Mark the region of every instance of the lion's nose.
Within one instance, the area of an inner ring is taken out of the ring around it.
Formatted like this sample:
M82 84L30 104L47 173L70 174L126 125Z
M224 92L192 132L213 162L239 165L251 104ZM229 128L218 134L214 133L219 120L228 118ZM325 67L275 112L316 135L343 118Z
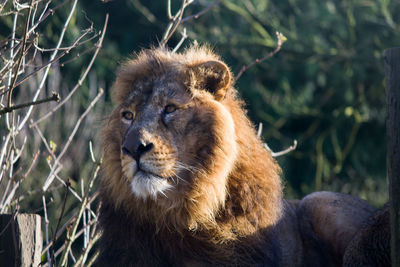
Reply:
M134 136L128 135L126 139L125 139L123 143L122 150L123 153L132 157L137 161L139 161L140 157L144 154L153 149L154 146L153 143L147 143L143 140L137 136Z

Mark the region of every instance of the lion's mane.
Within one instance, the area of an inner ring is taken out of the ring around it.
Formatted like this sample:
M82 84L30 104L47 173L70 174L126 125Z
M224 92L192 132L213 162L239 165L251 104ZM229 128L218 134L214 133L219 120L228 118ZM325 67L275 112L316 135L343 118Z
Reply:
M245 114L243 103L237 96L237 92L232 86L231 73L224 63L222 73L215 72L206 68L187 71L195 66L209 62L220 62L220 58L204 47L194 47L181 54L172 53L161 49L144 51L122 66L113 89L115 101L119 104L127 99L135 82L150 81L162 75L174 75L183 84L194 89L205 106L214 106L219 93L224 95L218 100L219 107L210 109L214 112L229 112L233 121L235 136L228 136L231 141L227 142L223 136L230 133L222 132L228 119L224 116L213 117L214 121L210 124L205 124L202 132L191 133L188 138L194 139L208 131L210 126L221 130L216 137L221 140L208 140L211 145L212 158L203 160L202 171L194 174L197 177L191 177L191 188L178 198L160 200L161 196L156 199L141 199L134 196L121 170L121 146L123 137L119 125L119 114L113 114L103 130L104 156L102 170L102 182L103 214L114 213L122 216L127 224L138 226L147 225L152 227L163 245L172 253L176 250L181 253L189 243L195 242L201 245L207 254L220 254L216 258L235 260L231 249L220 249L231 242L236 242L243 237L260 234L260 229L267 229L279 220L282 209L282 188L280 176L280 168L257 136L253 126ZM205 76L213 77L217 75L222 75L222 84L216 84L217 88L213 95L201 91ZM171 232L179 233L179 243L169 244ZM237 155L231 165L224 160L225 156L233 153ZM135 242L135 236L125 235L131 242ZM202 255L201 251L194 249L193 254ZM186 258L193 258L189 248ZM103 221L106 225L109 218L103 215ZM224 178L218 180L214 177L222 174ZM182 142L185 143L187 137L183 137Z

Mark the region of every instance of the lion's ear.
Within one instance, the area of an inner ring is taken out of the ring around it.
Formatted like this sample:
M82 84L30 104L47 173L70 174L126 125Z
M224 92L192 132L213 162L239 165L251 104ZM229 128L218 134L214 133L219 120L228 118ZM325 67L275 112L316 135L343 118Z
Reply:
M220 100L224 98L227 91L230 85L231 81L231 74L229 68L223 63L219 61L209 61L191 66L190 69L192 73L192 82L196 89L205 90L213 94L216 100Z

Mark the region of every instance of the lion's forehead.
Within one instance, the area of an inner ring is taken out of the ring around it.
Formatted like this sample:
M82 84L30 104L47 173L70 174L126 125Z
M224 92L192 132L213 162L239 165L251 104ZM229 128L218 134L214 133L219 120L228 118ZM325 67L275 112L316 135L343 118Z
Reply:
M150 106L156 107L157 106L162 106L172 101L173 102L178 104L182 104L187 102L191 99L189 90L187 90L183 84L177 80L173 76L168 75L154 79L150 78L138 81L132 86L132 89L127 99L128 102L132 102L143 107Z

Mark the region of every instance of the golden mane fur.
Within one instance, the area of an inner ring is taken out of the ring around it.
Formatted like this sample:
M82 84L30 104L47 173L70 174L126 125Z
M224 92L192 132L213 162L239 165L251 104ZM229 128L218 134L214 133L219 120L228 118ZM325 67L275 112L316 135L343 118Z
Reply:
M120 153L121 141L109 142L116 131L112 120L103 131L104 141L104 161L103 168L109 178L103 181L105 187L113 198L117 207L122 204L129 212L137 212L136 208L147 215L152 208L152 216L157 214L159 226L172 222L164 218L172 219L177 226L186 228L188 222L199 223L206 228L211 223L213 227L217 227L221 222L215 224L215 214L226 199L226 187L230 188L226 205L235 205L235 209L242 209L243 217L237 225L239 232L249 232L249 221L257 218L257 224L264 227L275 223L280 216L282 191L279 166L263 146L256 134L252 124L245 115L242 108L243 102L237 98L237 94L233 87L229 87L225 98L221 102L232 115L236 130L236 142L238 146L238 157L234 168L229 176L228 184L215 184L215 181L210 181L207 177L213 177L213 173L207 173L198 179L198 183L186 198L178 201L184 201L188 203L168 203L171 208L165 209L154 203L143 203L134 198L121 172ZM182 54L177 54L161 50L152 50L143 52L136 56L136 59L125 64L122 68L113 89L115 102L120 103L127 98L134 82L142 77L157 76L169 70L178 64L191 66L210 61L219 61L218 57L205 47L195 47ZM234 216L234 212L228 210L225 216ZM225 123L225 121L216 121L216 123ZM224 147L228 150L232 147ZM219 166L224 169L227 166ZM228 155L231 151L226 151Z

